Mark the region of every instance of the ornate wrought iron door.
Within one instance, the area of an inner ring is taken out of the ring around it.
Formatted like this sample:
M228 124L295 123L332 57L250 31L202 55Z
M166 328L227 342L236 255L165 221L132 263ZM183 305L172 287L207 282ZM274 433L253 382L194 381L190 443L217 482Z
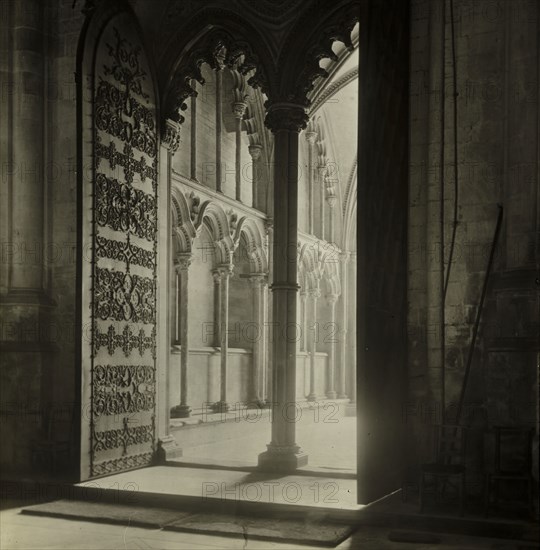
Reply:
M84 166L82 211L83 221L82 312L83 322L82 371L82 398L83 402L81 455L82 477L87 478L147 465L152 461L155 441L156 377L156 318L157 188L157 137L155 92L147 58L130 14L121 13L111 18L101 33L95 51L91 81L87 86L88 97L84 101L91 101L92 149L92 167Z

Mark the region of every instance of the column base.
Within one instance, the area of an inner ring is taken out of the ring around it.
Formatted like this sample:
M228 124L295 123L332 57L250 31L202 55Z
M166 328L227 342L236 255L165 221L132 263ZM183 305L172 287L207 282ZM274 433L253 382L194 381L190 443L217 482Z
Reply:
M307 401L309 402L313 402L317 401L317 396L315 394L311 394L311 392L307 397Z
M287 473L292 472L308 464L308 455L297 446L291 446L281 447L270 444L267 451L258 455L258 469L262 471Z
M338 394L334 391L328 391L326 394L327 399L336 399L337 395Z
M173 418L187 418L189 417L191 412L191 408L187 405L178 405L176 406L171 408L170 413L170 417Z
M342 392L341 392L339 393L338 394L338 399L347 399L348 397L346 393Z
M224 413L228 412L230 408L229 404L225 401L220 401L213 403L210 405L210 409L215 413Z
M175 439L172 435L168 435L160 438L158 440L156 452L154 454L154 464L165 464L169 460L176 458L183 457L182 449L178 445Z

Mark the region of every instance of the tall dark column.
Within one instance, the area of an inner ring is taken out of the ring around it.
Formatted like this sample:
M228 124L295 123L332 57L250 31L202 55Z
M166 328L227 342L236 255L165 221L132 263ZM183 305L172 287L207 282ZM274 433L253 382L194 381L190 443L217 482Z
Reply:
M297 293L299 289L297 280L298 206L298 158L299 132L307 126L307 116L303 107L295 104L282 103L271 105L265 122L275 135L274 170L274 230L273 281L272 285L274 333L273 344L272 439L265 452L259 455L259 467L264 470L289 472L307 464L307 456L296 443L296 428L295 424L296 412L296 349Z

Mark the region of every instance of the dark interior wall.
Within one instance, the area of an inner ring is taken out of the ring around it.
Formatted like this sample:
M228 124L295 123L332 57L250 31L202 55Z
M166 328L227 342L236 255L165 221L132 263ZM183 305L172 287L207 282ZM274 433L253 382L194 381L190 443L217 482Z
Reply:
M370 502L398 488L401 482L402 432L401 412L403 400L407 350L406 331L406 300L407 288L406 265L407 235L408 79L408 2L401 0L374 0L365 3L360 22L360 78L358 202L358 306L357 321L358 355L357 397L358 401L358 498L360 503Z
M77 44L84 18L79 9L72 9L72 2L19 0L2 4L2 125L2 151L1 234L2 246L0 304L2 333L0 337L0 377L3 444L0 459L3 470L25 470L31 467L32 442L47 424L47 413L53 405L61 409L57 426L59 437L69 437L74 400L75 292L76 250L76 120L75 63Z
M406 418L411 468L416 472L418 463L432 458L431 438L432 426L442 420L444 391L445 421L455 421L471 340L498 214L497 203L504 207L504 216L464 400L462 422L470 427L468 453L471 492L479 491L482 473L493 461L493 426L500 425L535 427L538 409L537 353L538 349L538 219L539 91L540 3L527 1L454 0L452 29L451 1L446 1L446 24L442 1L412 0L411 19L410 159L408 282L408 327L409 349ZM444 241L445 273L448 266L454 218L456 151L457 157L458 192L456 237L444 310L444 343L443 347L440 243ZM444 236L441 227L441 192L444 196ZM458 94L454 104L454 67ZM458 111L454 129L454 105Z

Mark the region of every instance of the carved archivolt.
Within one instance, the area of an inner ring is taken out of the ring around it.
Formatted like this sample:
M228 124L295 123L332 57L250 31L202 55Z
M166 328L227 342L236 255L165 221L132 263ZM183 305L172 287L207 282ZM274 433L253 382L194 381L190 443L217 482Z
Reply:
M216 29L208 33L184 59L182 63L176 68L165 96L163 108L163 117L181 124L185 120L180 112L187 109L186 98L198 95L192 84L194 80L202 84L206 83L201 71L202 64L206 63L213 69L218 71L227 67L236 71L241 75L250 75L247 82L253 88L261 88L262 92L267 93L267 80L258 58L248 42L234 37L227 32L220 29Z
M289 34L287 39L282 49L278 65L285 74L285 80L282 84L282 96L278 98L271 98L272 101L285 101L299 104L307 108L311 103L308 97L314 86L315 81L321 77L327 78L330 74L320 66L320 60L327 59L337 61L338 59L332 48L335 41L342 42L350 51L354 48L351 37L351 33L359 18L359 6L357 2L348 4L334 12L329 18L317 20L301 18ZM312 23L316 23L312 28L309 40L305 38L305 29ZM291 58L290 51L303 52L296 58ZM310 18L312 14L306 13L306 18Z
M268 263L264 247L264 239L256 222L251 218L243 217L238 220L235 212L226 213L220 204L212 200L205 201L201 204L199 198L193 194L190 198L191 208L184 194L177 188L173 188L172 199L172 217L174 252L176 256L187 253L191 253L194 239L199 235L204 223L208 229L213 242L216 261L216 265L231 265L234 251L238 246L242 233L246 238L252 271L258 273L265 273L268 269Z

